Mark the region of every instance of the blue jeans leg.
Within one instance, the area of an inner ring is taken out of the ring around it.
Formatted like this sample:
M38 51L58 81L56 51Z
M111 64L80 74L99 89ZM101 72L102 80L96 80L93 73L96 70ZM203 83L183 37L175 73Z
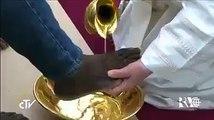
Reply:
M69 37L66 34L60 27L51 10L49 6L45 0L1 0L2 4L1 13L2 14L1 19L1 37L10 44L11 47L19 53L24 56L35 66L47 77L53 80L58 80L69 79L77 70L81 62L82 58L82 52L80 48L73 44Z

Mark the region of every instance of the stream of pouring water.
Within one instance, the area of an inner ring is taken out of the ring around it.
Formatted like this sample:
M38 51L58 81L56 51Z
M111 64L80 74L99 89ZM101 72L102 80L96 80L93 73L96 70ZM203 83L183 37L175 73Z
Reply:
M106 55L107 51L107 39L105 37L104 42L104 52Z

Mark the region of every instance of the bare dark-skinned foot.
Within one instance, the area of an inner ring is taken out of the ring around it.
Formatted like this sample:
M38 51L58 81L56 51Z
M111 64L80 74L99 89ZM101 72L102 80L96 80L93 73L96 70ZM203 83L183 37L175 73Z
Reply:
M113 69L118 69L124 67L130 63L135 61L139 59L140 57L140 50L136 48L129 48L127 49L122 49L118 51L112 53L93 55L84 55L83 60L81 64L77 73L69 80L64 80L56 82L55 85L54 89L56 94L62 99L74 99L90 93L92 92L99 91L113 87L114 87L121 83L121 81L116 79L109 78L107 74L107 71Z

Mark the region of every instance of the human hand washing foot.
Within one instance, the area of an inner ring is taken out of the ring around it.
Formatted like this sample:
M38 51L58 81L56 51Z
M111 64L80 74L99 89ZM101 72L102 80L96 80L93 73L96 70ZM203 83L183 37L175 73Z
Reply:
M72 76L69 80L64 80L55 82L55 85L54 90L56 94L57 95L62 99L74 99L90 93L92 92L99 91L103 91L101 90L112 88L120 84L123 81L116 79L118 78L109 78L107 74L108 70L115 69L119 69L124 67L130 63L135 61L139 59L140 57L140 49L136 48L129 48L127 49L121 49L121 50L110 53L105 54L89 55L85 55L83 56L83 60L79 68L77 73Z
M132 89L138 85L147 77L153 73L147 68L146 69L145 65L139 60L132 63L131 63L125 67L121 69L115 69L108 71L108 76L112 78L113 78L121 79L122 81L119 85L111 89L105 90L105 92L113 96L117 96L119 93L131 90Z

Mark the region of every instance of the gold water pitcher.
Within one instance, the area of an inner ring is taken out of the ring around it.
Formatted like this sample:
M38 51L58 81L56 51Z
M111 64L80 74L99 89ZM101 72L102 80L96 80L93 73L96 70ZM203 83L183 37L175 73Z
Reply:
M114 0L93 0L87 7L85 13L85 27L88 32L92 34L97 32L99 35L105 39L108 34L112 34L115 30L117 26L118 20L119 19L117 7L116 6Z

